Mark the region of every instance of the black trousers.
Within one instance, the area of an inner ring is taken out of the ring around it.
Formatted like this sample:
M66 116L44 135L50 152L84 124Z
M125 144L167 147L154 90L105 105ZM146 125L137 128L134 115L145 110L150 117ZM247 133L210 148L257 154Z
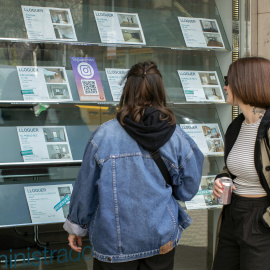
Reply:
M173 270L174 263L175 247L173 250L163 255L157 255L150 257L127 262L119 263L109 263L100 261L94 258L93 263L93 270Z
M270 228L265 226L262 220L262 216L266 208L269 204L267 197L257 198L249 198L238 196L234 194L233 195L231 204L224 207L223 218L219 235L219 243L213 266L213 270L270 270Z

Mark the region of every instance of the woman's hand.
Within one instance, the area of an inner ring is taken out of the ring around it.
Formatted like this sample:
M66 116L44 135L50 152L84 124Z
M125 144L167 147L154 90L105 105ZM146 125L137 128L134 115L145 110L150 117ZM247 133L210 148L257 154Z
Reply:
M224 187L223 189L223 186L220 181L220 178L217 178L214 182L213 191L213 195L215 198L216 199L217 199L222 195ZM235 186L233 184L233 190L236 190Z
M70 247L77 252L81 252L82 248L81 245L82 247L82 241L81 236L77 236L73 234L69 234L68 240L69 242Z
M218 199L221 195L223 192L223 187L221 183L220 182L220 178L218 178L214 181L213 190L213 196L216 198L214 199Z

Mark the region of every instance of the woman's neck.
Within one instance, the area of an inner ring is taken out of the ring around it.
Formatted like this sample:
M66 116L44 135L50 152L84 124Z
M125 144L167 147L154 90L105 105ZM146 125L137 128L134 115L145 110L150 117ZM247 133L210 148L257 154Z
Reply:
M265 109L252 106L244 104L239 104L239 106L245 117L246 122L247 124L251 124L256 122L260 120L264 116L265 110Z

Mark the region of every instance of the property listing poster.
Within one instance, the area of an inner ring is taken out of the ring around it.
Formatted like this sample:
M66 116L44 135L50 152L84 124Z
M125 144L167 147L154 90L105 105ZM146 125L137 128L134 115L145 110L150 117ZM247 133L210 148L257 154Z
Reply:
M68 214L71 195L73 189L72 184L65 184L61 185L55 185L33 186L25 186L24 188L27 201L32 223L41 223L60 222L64 222Z
M145 45L145 39L139 18L138 13L122 13L112 12L98 11L94 11L94 13L101 40L102 43L108 43L131 44L138 44Z
M77 41L75 30L71 14L70 9L56 8L45 7L27 6L21 6L28 37L28 39L41 40Z
M178 70L178 74L180 78L183 88L185 96L187 101L206 101L221 102L225 102L224 97L217 73L214 71L198 71Z
M212 193L213 193L213 186L215 178L215 176L214 175L210 175L208 176L202 176L201 182L199 190L192 200L188 201L185 202L185 203L187 210L198 209L204 209L217 207L221 207L221 206L214 197Z
M209 124L205 124L180 124L180 127L193 139L200 149L204 155L223 155L224 153L224 144L222 136L219 127L217 123L213 123Z
M225 48L221 33L216 20L212 19L199 18L179 17L178 18L185 42L187 47L210 48Z
M25 162L48 161L55 161L72 160L72 156L65 126L41 126L43 127L35 126L17 126L17 131L21 148L21 154Z
M107 68L105 69L106 73L110 88L113 99L113 101L120 101L120 100L125 82L122 82L123 78L124 78L128 71L128 69L119 69Z
M106 101L104 92L101 81L96 63L95 58L87 57L70 57L74 75L76 83L79 96L81 101Z
M17 66L17 70L21 86L21 90L24 100L43 100L54 101L58 100L65 101L69 101L73 100L65 68L63 67L48 67L26 66Z

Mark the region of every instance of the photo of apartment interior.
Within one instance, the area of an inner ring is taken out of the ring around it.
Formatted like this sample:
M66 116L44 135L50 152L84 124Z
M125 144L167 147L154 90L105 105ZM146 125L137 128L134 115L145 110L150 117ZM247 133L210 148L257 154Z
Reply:
M64 199L67 196L71 196L71 192L70 187L66 186L68 187L58 187L58 192L60 197L60 201ZM63 211L64 217L66 218L69 212L69 203L71 202L68 202L61 207Z
M204 93L207 100L222 100L222 98L221 91L219 87L203 87Z
M54 31L57 39L75 39L74 31L73 30L72 26L56 25L54 25Z
M199 72L199 75L202 85L218 85L218 83L215 73L205 73Z
M208 47L223 47L223 42L222 44L221 38L219 34L215 34L203 33L204 36Z
M200 22L203 32L209 32L218 33L218 29L215 21L201 20L200 21Z
M129 27L138 28L139 26L137 19L138 18L134 15L124 14L116 14L118 15L118 19L121 27Z
M221 136L217 129L218 128L212 127L211 128L207 126L202 126L203 132L205 137L208 138L219 138Z
M142 43L143 41L142 37L141 32L140 30L130 30L122 29L122 32L125 43L126 42Z
M63 128L43 128L43 131L46 143L47 142L66 142L66 138L65 133Z
M211 206L218 205L218 202L213 195L207 194L208 195L204 195L205 202L207 206Z
M69 152L68 145L66 144L55 144L51 145L47 145L48 152L50 160L51 159L71 159L70 153Z
M47 84L47 88L50 100L51 99L70 99L70 95L69 94L67 85L63 84Z
M62 68L43 68L43 71L46 83L66 83L66 78L65 80L64 72Z
M52 23L67 24L71 23L70 18L68 11L60 10L50 10L51 20L52 18Z
M210 152L224 152L224 148L221 140L207 140L207 144Z
M204 190L211 190L213 189L214 177L203 177L201 181L201 189Z

